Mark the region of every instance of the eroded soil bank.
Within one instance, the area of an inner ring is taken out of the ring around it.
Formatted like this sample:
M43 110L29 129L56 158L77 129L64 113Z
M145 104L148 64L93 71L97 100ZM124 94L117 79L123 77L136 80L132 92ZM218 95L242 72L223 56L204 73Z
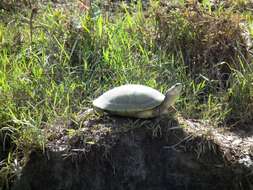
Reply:
M29 160L23 169L20 177L16 181L12 189L17 190L134 190L197 190L249 190L253 188L253 178L252 173L253 169L252 158L252 136L243 137L234 133L223 135L224 131L222 132L209 127L204 123L193 121L188 121L183 119L158 121L156 120L137 120L109 118L95 118L88 121L83 121L82 127L76 130L75 134L70 135L59 126L57 131L58 139L48 144L49 148L43 153L39 151L32 151ZM75 128L72 123L68 126L71 129Z

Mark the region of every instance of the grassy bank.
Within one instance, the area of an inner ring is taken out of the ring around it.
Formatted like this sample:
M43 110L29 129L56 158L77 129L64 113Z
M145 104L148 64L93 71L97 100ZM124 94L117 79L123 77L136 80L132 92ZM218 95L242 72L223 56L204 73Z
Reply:
M130 83L136 83L150 86L164 92L176 82L182 82L184 86L183 94L177 102L176 107L179 113L187 118L193 118L210 121L216 127L226 125L239 127L251 124L253 116L253 71L249 44L253 35L253 14L249 11L252 7L245 1L234 1L229 6L222 3L213 5L208 0L202 3L183 3L175 5L168 5L157 2L151 2L149 8L144 11L140 2L136 4L129 4L123 3L115 9L113 15L105 10L107 6L94 3L86 6L79 2L73 2L70 7L62 5L57 6L53 4L41 5L35 3L31 6L20 3L23 8L10 9L6 4L2 5L0 16L0 140L0 177L3 185L18 172L30 150L34 148L44 149L47 143L53 135L44 133L44 128L53 128L58 120L70 120L76 116L78 112L86 107L91 107L92 100L103 92L115 86Z

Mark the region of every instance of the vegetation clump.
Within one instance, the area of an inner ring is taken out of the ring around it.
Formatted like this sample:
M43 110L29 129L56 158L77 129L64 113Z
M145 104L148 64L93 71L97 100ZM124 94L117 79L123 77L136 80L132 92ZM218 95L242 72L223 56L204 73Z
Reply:
M186 65L188 70L193 76L195 78L200 74L205 75L209 80L218 80L221 88L227 87L227 81L229 78L232 71L231 68L236 69L240 69L241 67L240 61L243 60L245 64L250 64L251 58L248 50L251 48L249 40L249 35L247 29L243 24L243 16L226 9L221 8L217 10L212 11L209 4L202 4L194 2L192 3L188 3L187 6L178 6L178 8L173 9L170 5L164 6L157 11L158 31L159 35L157 40L160 46L168 52L178 52L182 53L185 65Z

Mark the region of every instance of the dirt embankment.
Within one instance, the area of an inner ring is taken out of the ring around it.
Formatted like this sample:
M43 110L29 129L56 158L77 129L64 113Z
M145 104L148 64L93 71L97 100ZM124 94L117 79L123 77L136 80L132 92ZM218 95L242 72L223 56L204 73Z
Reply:
M245 136L232 132L210 128L206 123L197 121L181 119L175 120L135 120L119 118L109 118L105 117L83 121L82 127L76 130L75 134L70 135L69 133L75 126L69 124L69 130L63 129L60 124L57 128L58 138L47 145L52 148L47 149L45 153L34 151L30 154L30 159L23 169L20 177L16 182L12 189L17 190L26 190L30 189L45 190L57 190L61 189L68 190L105 190L110 189L121 190L135 190L133 189L144 190L166 190L170 189L177 190L202 190L221 190L225 189L230 190L248 190L253 188L252 135Z

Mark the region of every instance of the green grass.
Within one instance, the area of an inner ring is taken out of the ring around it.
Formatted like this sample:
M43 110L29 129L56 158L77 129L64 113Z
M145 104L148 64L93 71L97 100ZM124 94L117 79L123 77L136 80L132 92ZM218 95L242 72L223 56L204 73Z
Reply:
M184 86L183 93L176 105L178 112L187 118L196 118L210 121L214 125L230 123L228 121L249 123L253 117L253 80L252 60L248 61L247 66L245 59L233 57L233 64L227 63L231 68L231 74L228 80L229 86L225 89L217 90L218 79L209 78L208 71L201 68L201 72L193 78L185 61L185 53L181 45L195 43L204 34L199 35L198 30L193 30L188 19L177 12L166 13L164 16L171 25L165 25L158 29L156 14L160 9L157 3L153 2L153 6L148 11L148 15L143 11L140 3L130 7L122 6L111 18L96 5L88 12L78 12L74 18L71 12L51 8L51 6L40 8L33 21L32 31L29 23L29 16L31 11L9 13L5 11L1 11L0 36L0 121L1 147L0 175L4 180L0 187L7 183L6 179L11 179L14 173L18 171L14 165L20 162L25 164L25 159L31 149L44 149L49 139L43 129L49 126L53 128L57 118L63 118L67 120L74 116L85 107L90 107L93 99L110 88L127 83L135 83L147 85L157 89L164 93L168 88L176 82L182 82ZM158 36L164 36L172 42L173 48L159 42ZM245 12L247 22L250 28L251 36L253 36L252 15ZM202 11L210 11L208 2L204 1ZM218 9L227 15L224 10ZM214 11L214 15L219 15ZM218 20L220 16L215 16Z

